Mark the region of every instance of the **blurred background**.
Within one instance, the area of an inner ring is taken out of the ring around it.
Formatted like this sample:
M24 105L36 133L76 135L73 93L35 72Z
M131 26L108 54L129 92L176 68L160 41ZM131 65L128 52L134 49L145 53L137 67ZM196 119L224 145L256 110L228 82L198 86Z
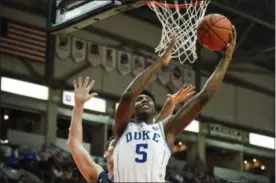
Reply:
M106 163L103 156L105 142L112 136L112 126L114 122L114 116L120 96L131 81L136 76L157 58L154 49L159 43L161 35L161 25L154 12L145 6L139 7L139 1L120 0L116 1L70 0L0 0L0 77L0 140L0 182L16 181L21 182L85 182L72 159L66 144L74 96L72 90L72 80L80 76L89 76L96 80L95 90L100 95L86 104L83 118L83 144L96 163L106 168ZM219 13L228 17L236 27L238 34L238 40L233 60L222 84L211 101L194 121L177 138L167 170L166 178L167 182L201 183L230 182L275 182L275 113L275 53L275 0L231 0L217 1L213 0L209 6L206 13ZM176 59L153 78L147 88L155 95L158 111L166 100L166 94L175 92L184 84L194 84L198 92L215 68L220 58L220 53L211 52L198 46L198 60L193 64L180 64Z

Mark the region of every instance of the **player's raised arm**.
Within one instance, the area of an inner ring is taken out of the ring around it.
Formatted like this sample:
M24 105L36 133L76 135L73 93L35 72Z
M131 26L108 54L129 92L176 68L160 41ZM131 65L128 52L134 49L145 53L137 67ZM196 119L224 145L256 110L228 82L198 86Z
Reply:
M171 95L169 94L167 95L168 97L160 112L157 116L156 118L156 122L159 122L168 117L172 115L176 105L181 102L189 98L195 93L194 88L195 90L195 87L191 85L187 87L185 85L178 90L175 94Z
M83 139L82 121L83 109L84 104L94 96L98 94L94 93L90 94L89 93L92 88L94 84L94 80L89 83L89 79L88 76L83 84L82 81L82 77L78 78L78 85L75 80L74 82L75 104L72 115L71 122L69 130L68 143L67 141L68 147L69 149L72 154L74 160L81 173L88 183L89 182L94 182L97 180L98 176L103 170L100 166L95 163L90 155L85 149L82 145Z
M157 73L162 67L168 65L171 59L171 52L174 45L175 39L173 39L169 45L166 51L162 57L161 57L156 61L149 67L141 73L132 81L123 94L120 100L115 116L115 135L116 137L120 137L124 131L126 127L132 116L133 112L134 103L136 98L144 89L153 75Z
M163 122L165 133L171 137L171 136L175 137L180 133L181 133L186 126L188 126L191 121L198 115L201 110L207 103L214 94L216 90L222 82L228 67L232 59L233 52L236 44L236 31L233 25L233 31L231 35L232 40L231 42L225 51L223 56L218 65L216 69L207 81L202 90L187 102L184 106L179 109L177 113L167 120L164 120Z

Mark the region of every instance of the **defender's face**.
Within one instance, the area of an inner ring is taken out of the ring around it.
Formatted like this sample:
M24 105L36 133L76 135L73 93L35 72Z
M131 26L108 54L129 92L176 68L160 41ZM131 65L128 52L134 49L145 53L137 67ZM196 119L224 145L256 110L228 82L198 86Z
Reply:
M138 115L145 114L150 115L154 115L155 111L155 107L154 102L149 96L143 94L139 95L136 99L135 106L135 114Z

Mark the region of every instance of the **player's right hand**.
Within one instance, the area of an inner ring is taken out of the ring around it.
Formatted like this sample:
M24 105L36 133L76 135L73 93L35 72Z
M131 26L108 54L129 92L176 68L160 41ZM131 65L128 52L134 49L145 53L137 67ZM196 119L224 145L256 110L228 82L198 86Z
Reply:
M228 57L232 57L232 55L234 51L236 44L237 34L236 30L234 26L232 26L231 42L230 42L225 51L225 56Z
M83 84L83 82L81 77L78 78L78 84L75 79L73 82L75 98L75 105L82 105L93 97L98 95L95 93L89 94L91 89L93 88L95 82L93 79L89 84L89 77L86 77L86 78Z
M176 38L175 37L174 35L166 50L164 54L162 55L161 60L161 61L165 66L169 64L171 60L172 50L175 43Z

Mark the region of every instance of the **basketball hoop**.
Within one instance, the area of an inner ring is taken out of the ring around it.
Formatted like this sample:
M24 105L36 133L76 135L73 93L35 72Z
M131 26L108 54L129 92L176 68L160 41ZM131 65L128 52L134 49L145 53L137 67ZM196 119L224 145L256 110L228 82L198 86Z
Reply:
M197 59L196 48L196 41L197 39L196 35L196 31L197 27L203 18L210 0L180 0L185 3L179 3L178 0L174 0L174 4L169 4L167 0L163 0L163 2L158 2L154 0L151 0L146 3L156 14L158 18L162 25L162 34L161 39L159 45L155 48L155 52L160 56L165 52L167 46L170 42L174 35L176 39L175 45L172 52L172 58L176 58L182 63L188 60L191 64ZM181 11L181 9L185 9L185 11Z

